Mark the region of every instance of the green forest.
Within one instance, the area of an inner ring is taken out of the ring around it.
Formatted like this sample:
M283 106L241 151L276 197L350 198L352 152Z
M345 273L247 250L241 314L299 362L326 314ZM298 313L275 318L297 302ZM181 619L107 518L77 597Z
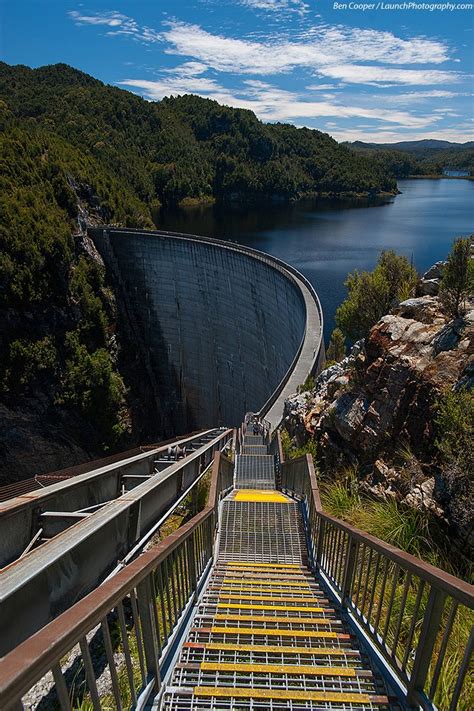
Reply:
M469 142L462 144L453 144L446 141L426 140L410 141L393 144L372 144L359 141L345 144L358 155L365 155L380 163L381 167L391 175L397 178L406 178L410 176L429 177L438 177L443 175L446 169L464 171L472 178L474 174L474 142Z
M194 96L174 97L155 103L103 83L62 63L34 69L0 63L0 188L0 405L19 414L42 402L41 418L56 428L72 429L63 420L74 416L74 428L88 452L99 453L133 441L133 421L130 417L130 389L115 346L117 308L100 263L91 256L84 235L86 225L101 223L152 228L157 207L212 202L243 204L262 201L291 201L308 195L371 194L396 191L396 182L380 163L364 155L357 155L322 132L280 124L262 124L251 111L234 109Z

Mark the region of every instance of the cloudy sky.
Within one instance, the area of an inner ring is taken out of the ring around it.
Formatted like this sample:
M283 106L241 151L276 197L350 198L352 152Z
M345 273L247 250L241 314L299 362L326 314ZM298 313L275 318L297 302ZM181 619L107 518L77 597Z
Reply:
M0 0L1 54L3 61L38 66L63 61L91 74L105 82L126 88L154 101L169 95L195 93L232 106L250 108L264 121L283 121L324 130L339 140L370 140L382 142L431 138L459 141L473 140L473 10L451 0L452 9L435 9L441 4L424 0L425 9L391 10L395 1L334 3L329 0L135 0L127 2L70 2L66 0Z

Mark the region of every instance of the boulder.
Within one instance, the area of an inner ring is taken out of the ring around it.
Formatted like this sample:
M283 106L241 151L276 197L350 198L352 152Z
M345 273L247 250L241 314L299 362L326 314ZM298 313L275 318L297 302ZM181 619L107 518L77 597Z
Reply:
M439 280L442 278L445 262L443 261L438 261L427 270L423 275L422 279L427 280Z
M404 318L411 319L428 324L432 323L436 318L440 319L439 310L439 304L438 300L432 296L422 296L417 298L411 298L400 303L394 311L396 314Z
M430 296L434 296L438 295L440 282L438 279L421 279L418 285L417 289L418 293L422 296L428 295Z

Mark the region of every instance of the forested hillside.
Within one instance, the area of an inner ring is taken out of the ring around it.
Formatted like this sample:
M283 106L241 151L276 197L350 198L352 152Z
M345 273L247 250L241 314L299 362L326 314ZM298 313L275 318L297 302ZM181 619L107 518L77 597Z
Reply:
M395 182L379 163L337 144L327 134L282 124L264 125L249 111L233 109L191 95L150 103L128 92L106 85L64 64L37 68L0 64L0 416L2 423L0 438L0 482L38 473L38 460L43 471L74 464L80 458L157 436L150 413L145 427L139 413L140 403L131 371L138 364L124 356L124 336L117 321L115 298L84 231L89 223L112 223L129 226L153 227L152 215L157 207L209 201L244 204L251 201L289 201L309 194L372 193L397 190Z
M447 141L425 140L387 144L366 143L359 141L345 144L353 150L357 155L364 155L378 161L383 169L397 178L404 178L408 176L442 176L444 169L450 169L467 171L471 177L474 176L474 142L467 142L463 144L451 143Z
M158 103L148 102L128 92L109 86L65 65L55 65L33 70L23 66L13 67L0 64L0 95L16 118L27 121L28 128L41 126L50 133L62 136L70 144L88 152L134 190L137 196L148 204L154 199L166 204L175 204L184 198L214 198L218 200L253 201L268 198L287 200L318 192L340 193L345 192L370 193L395 190L396 186L378 164L364 156L357 156L324 133L283 124L263 124L249 111L221 106L213 101L190 95L166 99Z

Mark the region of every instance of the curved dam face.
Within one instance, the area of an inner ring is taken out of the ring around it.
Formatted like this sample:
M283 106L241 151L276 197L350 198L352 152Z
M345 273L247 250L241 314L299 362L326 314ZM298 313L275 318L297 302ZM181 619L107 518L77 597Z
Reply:
M188 432L198 428L239 425L246 411L268 412L278 408L285 384L295 389L317 365L321 347L322 319L318 300L311 288L299 274L279 261L254 250L218 240L159 232L108 228L88 230L120 292L119 298L150 383L166 423L164 431L175 433ZM300 379L291 385L292 375Z

